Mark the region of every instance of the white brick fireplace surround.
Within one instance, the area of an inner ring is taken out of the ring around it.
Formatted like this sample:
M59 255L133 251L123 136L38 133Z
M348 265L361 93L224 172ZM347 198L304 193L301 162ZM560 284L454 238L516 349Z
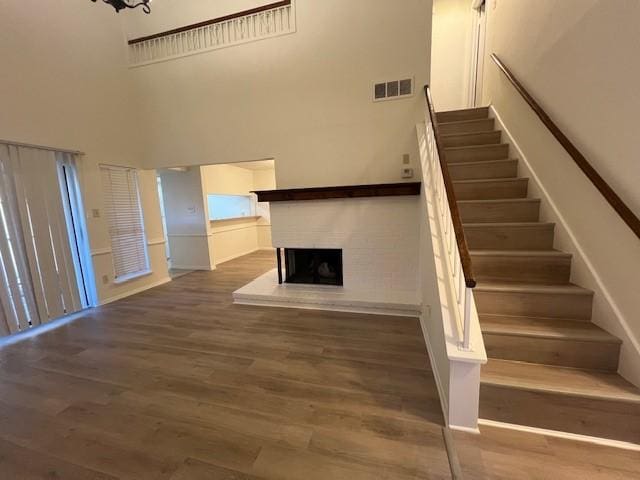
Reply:
M272 237L274 247L287 248L311 248L342 249L343 263L343 287L329 286L286 284L278 285L276 271L269 272L234 293L235 302L267 305L378 313L417 315L420 309L418 272L419 232L418 210L420 196L397 196L389 197L347 198L323 200L275 202L271 204Z

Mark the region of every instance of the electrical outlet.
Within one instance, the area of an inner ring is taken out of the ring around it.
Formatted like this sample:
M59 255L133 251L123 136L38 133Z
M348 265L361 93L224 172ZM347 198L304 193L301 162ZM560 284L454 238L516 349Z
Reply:
M109 282L109 276L107 275L103 275L102 278L102 283L104 284L108 284Z
M98 209L92 209L92 217L95 218L100 218L100 210Z
M414 170L411 168L403 168L402 171L402 178L413 178L414 174Z
M407 165L410 164L410 155L408 154L403 154L402 159L403 160L403 164Z

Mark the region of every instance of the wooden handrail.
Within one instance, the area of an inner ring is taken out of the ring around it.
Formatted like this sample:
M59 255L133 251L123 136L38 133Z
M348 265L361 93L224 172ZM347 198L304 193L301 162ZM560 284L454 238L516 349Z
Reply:
M477 285L473 275L472 263L460 215L453 185L446 160L444 150L431 95L429 86L425 85L424 89L429 113L434 132L435 140L444 181L445 188L455 235L461 262L462 270L465 280L465 285L469 288L473 288Z
M634 233L640 239L640 220L616 193L588 161L585 157L560 129L544 110L519 81L510 70L499 58L494 52L491 57L498 67L521 95L552 134L559 142L573 159L576 164Z
M224 16L189 25L151 35L137 38L128 41L129 46L139 43L175 34L184 32L214 24L219 23L269 10L291 5L291 0L284 0L250 9Z

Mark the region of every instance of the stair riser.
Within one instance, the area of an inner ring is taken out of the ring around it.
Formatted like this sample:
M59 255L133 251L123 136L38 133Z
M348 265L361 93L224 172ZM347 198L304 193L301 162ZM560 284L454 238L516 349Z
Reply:
M488 357L500 359L570 367L613 371L617 371L620 346L616 343L590 342L566 339L553 339L524 336L482 333Z
M450 122L471 120L480 119L486 119L488 116L488 107L479 107L479 108L460 110L444 112L440 112L436 113L436 117L438 122Z
M486 132L471 134L451 136L443 136L443 147L457 147L478 145L497 144L501 142L501 131L493 131L489 132Z
M545 225L544 224L524 227L516 226L501 226L497 227L481 226L465 227L465 236L470 249L520 250L547 250L553 248L554 232L553 225ZM464 222L465 215L462 214Z
M555 393L535 392L499 386L482 384L480 391L480 418L509 423L616 440L640 444L640 405L612 400L594 400Z
M527 179L519 179L511 181L472 183L464 184L454 183L454 191L458 200L483 200L492 199L515 198L526 198L527 194Z
M448 167L451 177L454 181L459 180L489 179L502 178L513 178L517 176L517 160L510 160L485 164L478 165L468 164L449 164Z
M494 119L486 119L484 120L480 120L457 124L457 123L448 124L444 123L439 123L439 132L443 135L463 133L471 133L493 131L494 129Z
M539 216L540 202L523 202L501 203L471 204L459 203L458 206L463 222L468 223L490 223L513 222L535 222L539 220Z
M499 145L494 145L475 147L466 147L458 149L445 149L445 157L448 163L467 162L490 160L504 159L508 158L509 150L509 146L506 144L501 144Z
M551 293L486 291L476 288L473 293L479 313L506 315L573 319L589 321L591 317L592 305L592 295Z
M553 284L568 284L571 268L571 258L559 257L525 257L490 255L472 255L472 263L476 279L482 281L513 281L530 283Z

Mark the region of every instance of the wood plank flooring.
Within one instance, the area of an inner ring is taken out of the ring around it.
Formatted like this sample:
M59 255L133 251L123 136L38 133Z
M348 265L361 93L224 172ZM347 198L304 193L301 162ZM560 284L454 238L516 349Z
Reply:
M214 272L193 272L168 284L87 313L83 318L52 331L0 349L0 480L62 479L67 480L270 480L451 479L442 434L442 413L417 319L240 306L231 304L231 292L274 266L273 254L261 252L226 263ZM564 480L640 478L640 454L537 435L482 427L482 436L454 433L458 456L466 479L543 479Z
M222 265L214 272L193 272L168 284L89 312L79 320L33 338L0 349L0 480L60 479L206 480L314 479L451 479L442 436L442 414L424 343L417 319L240 306L232 305L231 292L274 266L274 254L261 252Z
M491 426L481 426L481 435L454 432L453 437L464 480L640 480L640 452L609 447L555 437L499 428Z

